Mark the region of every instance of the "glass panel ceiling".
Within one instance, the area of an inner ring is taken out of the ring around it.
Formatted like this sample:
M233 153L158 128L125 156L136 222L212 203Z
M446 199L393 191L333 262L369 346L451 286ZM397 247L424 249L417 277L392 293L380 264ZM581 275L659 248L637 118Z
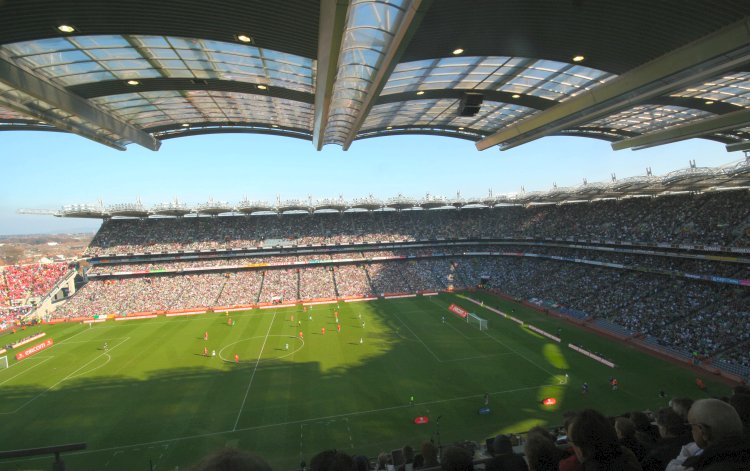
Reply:
M6 109L4 105L13 105L19 109L28 111L28 116L24 116L23 119L35 119L49 123L53 123L57 120L64 123L66 125L61 129L74 128L89 135L95 136L100 139L121 145L126 145L130 142L115 135L109 131L102 128L95 123L84 120L63 110L59 109L44 101L38 99L22 91L11 88L0 81L0 109Z
M12 109L0 106L0 121L14 120L18 120L39 121L35 117L23 114L16 111Z
M374 106L362 128L363 133L376 129L382 129L389 126L398 127L426 126L437 127L463 127L467 129L480 130L488 134L493 132L507 123L523 118L537 111L533 109L516 105L487 101L483 103L480 112L474 117L464 117L458 116L458 99L427 99L425 100L411 100L407 102L390 103Z
M455 57L417 61L398 64L383 90L381 95L439 89L462 89L489 90L530 95L556 101L563 101L570 96L575 96L577 92L595 87L615 77L615 75L583 66L554 61L512 57Z
M391 1L353 0L347 16L347 22L338 63L339 67L334 84L328 123L325 130L324 143L343 144L352 128L353 123L359 115L365 98L383 58L392 42L394 33L404 17L403 1Z
M715 115L704 111L675 106L645 105L647 106L637 106L628 110L586 124L583 128L594 127L633 132L640 134L663 129L700 119L710 117Z
M736 72L721 77L674 94L671 96L680 97L692 97L708 101L723 102L746 108L750 107L750 72Z
M64 86L70 86L100 81L154 78L187 78L228 80L252 83L312 93L315 62L311 59L252 46L207 40L157 36L78 36L30 41L4 45L0 49L9 54L13 60Z
M93 98L91 101L126 121L137 126L145 128L196 123L219 122L265 123L285 128L295 128L308 130L312 129L313 105L291 100L260 95L230 92L200 91L161 91L133 93Z

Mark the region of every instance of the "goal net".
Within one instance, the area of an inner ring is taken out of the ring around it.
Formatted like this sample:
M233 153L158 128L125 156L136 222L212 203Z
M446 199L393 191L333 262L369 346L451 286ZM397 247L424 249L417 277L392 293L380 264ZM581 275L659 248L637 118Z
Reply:
M7 356L4 356L0 357L0 369L5 369L9 367L8 363L8 359Z
M466 318L468 323L474 325L478 327L480 331L486 331L488 327L487 320L480 317L473 313L469 313Z

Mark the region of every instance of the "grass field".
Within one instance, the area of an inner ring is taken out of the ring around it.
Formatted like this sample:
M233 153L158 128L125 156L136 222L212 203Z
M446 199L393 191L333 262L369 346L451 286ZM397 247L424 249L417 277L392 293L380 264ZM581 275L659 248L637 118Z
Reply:
M369 456L434 437L444 443L466 439L480 440L501 432L524 431L535 425L558 425L563 411L591 406L610 414L665 405L656 393L663 388L672 396L683 395L696 398L705 395L694 387L694 373L558 320L484 294L470 295L485 302L554 333L560 327L564 341L583 345L612 359L619 367L611 369L455 295L443 294L439 296L340 304L341 333L336 333L335 305L314 306L309 320L300 307L248 311L229 314L236 324L230 327L224 314L100 323L93 325L67 324L37 327L3 338L3 343L43 330L55 345L0 371L0 442L5 450L78 442L87 442L88 450L64 455L68 470L148 470L150 462L156 470L185 469L202 456L226 445L260 453L277 470L290 471L322 449L335 448ZM453 302L489 320L489 331L481 332L446 309ZM51 469L51 457L0 461L0 469ZM707 379L710 394L727 394L730 388ZM478 415L485 393L490 393L491 415ZM607 381L613 374L620 380L620 389L612 392ZM556 397L558 406L546 407L539 403L545 397ZM429 415L430 424L414 425L414 416ZM203 357L203 347L216 351L216 357ZM591 385L588 396L580 393L584 380Z

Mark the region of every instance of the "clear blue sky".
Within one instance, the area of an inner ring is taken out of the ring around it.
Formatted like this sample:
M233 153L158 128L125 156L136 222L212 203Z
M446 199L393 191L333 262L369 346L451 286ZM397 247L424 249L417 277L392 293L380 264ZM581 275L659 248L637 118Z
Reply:
M574 137L548 137L506 152L495 149L478 152L471 141L431 136L392 136L355 141L346 153L337 146L326 146L322 152L315 151L311 142L289 138L251 134L223 134L165 140L159 152L153 152L133 144L123 153L77 136L61 133L8 131L0 134L0 235L38 233L95 231L100 221L16 215L18 208L57 209L66 204L95 203L101 199L105 205L135 202L138 197L146 207L177 198L190 205L206 202L209 198L234 204L243 199L275 201L277 194L283 199L300 198L337 198L340 193L347 200L372 195L385 199L399 194L419 198L427 193L450 197L460 191L462 196L485 196L490 188L495 194L516 193L523 187L528 191L551 189L554 181L559 186L578 186L585 177L589 183L608 180L613 172L620 178L645 174L646 167L651 167L655 176L686 167L693 158L699 166L716 166L742 159L741 153L727 153L723 145L708 140L692 140L646 150L613 152L606 141Z

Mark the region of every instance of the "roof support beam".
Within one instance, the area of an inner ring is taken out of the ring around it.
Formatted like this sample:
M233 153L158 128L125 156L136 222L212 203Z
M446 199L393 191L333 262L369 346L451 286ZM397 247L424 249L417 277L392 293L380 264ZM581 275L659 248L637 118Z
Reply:
M320 16L319 23L317 67L315 84L315 101L313 131L313 144L319 152L323 147L326 125L328 120L340 53L344 35L349 4L349 0L322 0L320 6Z
M744 140L746 141L736 142L738 143L728 144L726 147L727 152L744 151L750 151L750 140Z
M4 59L0 57L0 82L5 84L54 108L64 112L130 141L154 151L158 150L161 144L157 139L135 127L92 105L86 100L50 83ZM81 131L81 127L62 118L45 117L44 120L62 129L71 131L93 140L102 141L93 138L90 132ZM125 149L115 143L115 148Z
M506 150L565 129L581 125L642 103L648 100L708 79L714 76L733 70L750 62L750 17L740 21L640 66L602 85L580 94L516 124L485 138L476 144L477 150L484 150L498 144L502 145L501 150Z
M705 119L701 119L681 125L671 127L667 129L625 139L612 143L612 149L619 150L631 148L638 150L706 135L731 129L741 128L750 125L750 110L747 109Z
M348 150L379 96L387 81L417 30L426 12L432 4L432 0L415 0L408 2L404 16L382 61L376 73L373 77L362 105L343 144L343 150Z

